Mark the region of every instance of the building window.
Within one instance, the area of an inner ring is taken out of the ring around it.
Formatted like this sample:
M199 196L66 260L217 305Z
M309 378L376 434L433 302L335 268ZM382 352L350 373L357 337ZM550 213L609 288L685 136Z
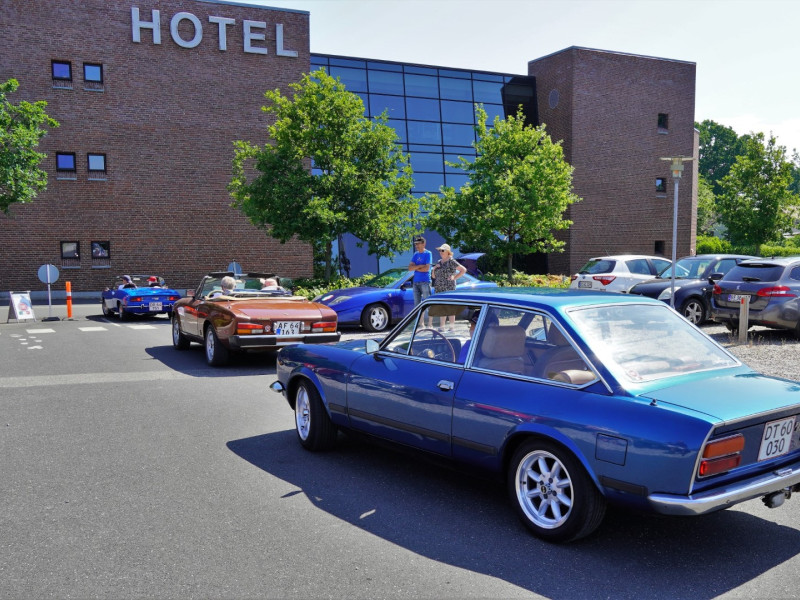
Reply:
M666 188L666 178L662 177L658 177L660 178L656 178L656 194L666 194L667 189Z
M668 114L664 113L658 113L658 120L657 125L659 133L668 133Z
M67 61L62 61L52 60L51 65L52 85L56 88L72 89L72 77L71 62Z
M84 89L88 91L103 91L104 87L103 68L103 64L91 63L84 63L83 67L84 85Z
M106 164L106 154L99 154L89 153L87 156L87 161L88 179L93 180L105 180L107 175Z
M56 161L57 179L76 179L76 157L75 153L70 153L56 152Z
M654 243L654 254L657 256L664 256L665 246L665 242L662 240L656 240Z
M63 241L60 243L61 249L61 259L63 268L80 268L80 243L77 241Z
M92 257L92 268L110 268L110 241L91 241Z

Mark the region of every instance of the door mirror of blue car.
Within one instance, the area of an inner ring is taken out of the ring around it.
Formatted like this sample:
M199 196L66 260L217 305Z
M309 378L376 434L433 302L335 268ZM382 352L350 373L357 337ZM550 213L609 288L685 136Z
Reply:
M373 354L378 351L379 347L378 342L372 339L366 339L365 344L366 354Z

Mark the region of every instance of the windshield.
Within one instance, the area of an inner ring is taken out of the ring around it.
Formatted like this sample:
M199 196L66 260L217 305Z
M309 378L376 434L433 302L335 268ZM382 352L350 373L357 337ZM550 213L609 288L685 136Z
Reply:
M289 291L277 285L278 281L273 278L262 278L262 277L239 274L234 277L235 286L232 293L237 295L246 293L260 296L279 295L290 295ZM223 277L213 277L209 276L203 281L200 296L208 296L216 292L222 292L222 283Z
M675 278L685 278L698 279L702 277L702 274L711 262L708 258L684 258L677 261L676 265L675 274ZM659 274L659 278L672 278L672 268L670 265Z
M399 268L395 268L386 271L366 281L364 285L368 287L388 287L395 283L402 278L406 277L409 273L408 269Z
M605 367L621 382L641 383L694 372L737 366L739 362L721 347L705 336L685 319L665 305L622 304L618 305L585 308L572 310L569 314L583 338Z

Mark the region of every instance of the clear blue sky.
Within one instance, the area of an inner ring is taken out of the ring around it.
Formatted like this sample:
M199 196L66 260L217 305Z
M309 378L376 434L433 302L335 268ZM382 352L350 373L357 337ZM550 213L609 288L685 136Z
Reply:
M527 72L527 61L572 46L578 46L696 62L696 120L712 119L743 134L752 131L772 132L791 154L792 148L800 148L800 79L796 63L800 58L800 0L346 0L237 0L244 3L309 11L312 52L523 74Z

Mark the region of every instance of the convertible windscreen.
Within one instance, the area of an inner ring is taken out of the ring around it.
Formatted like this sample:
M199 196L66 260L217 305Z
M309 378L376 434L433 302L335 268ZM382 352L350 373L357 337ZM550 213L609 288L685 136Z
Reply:
M571 310L569 314L583 338L602 363L620 380L638 383L652 381L687 373L738 366L737 360L707 338L694 326L666 306L640 305L634 310L628 305L592 307Z

